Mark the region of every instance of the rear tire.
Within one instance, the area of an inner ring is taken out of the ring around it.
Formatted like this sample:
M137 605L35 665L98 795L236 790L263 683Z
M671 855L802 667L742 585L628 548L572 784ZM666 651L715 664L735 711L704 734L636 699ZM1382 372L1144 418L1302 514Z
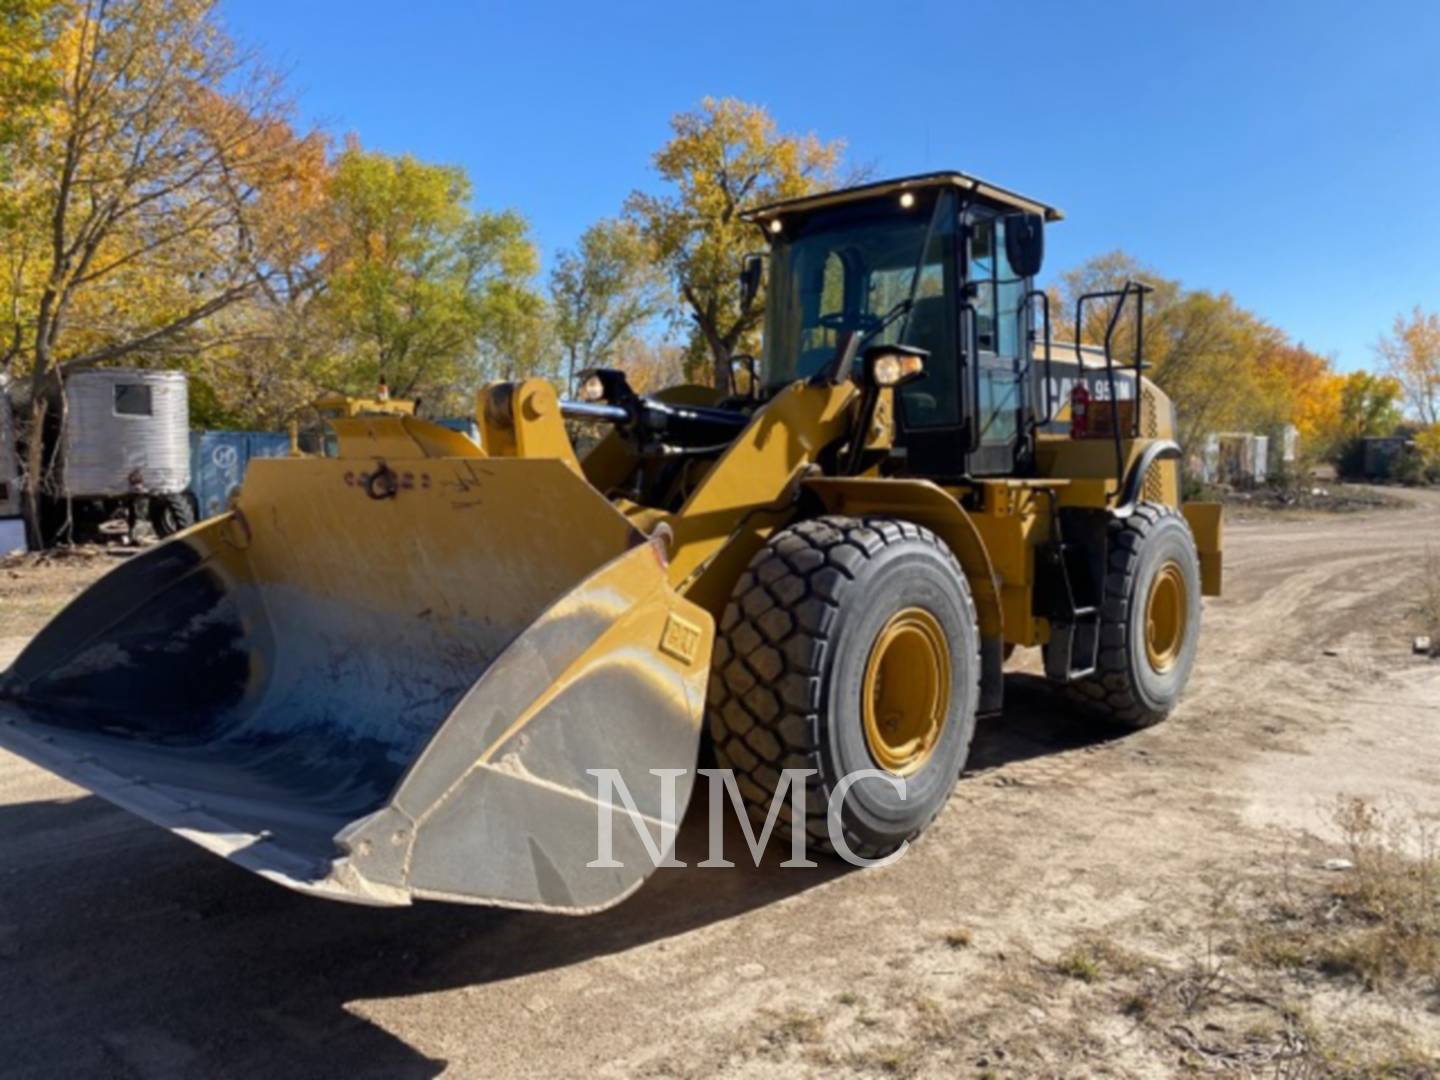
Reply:
M1193 537L1183 515L1173 507L1141 502L1130 516L1110 522L1108 533L1107 566L1101 605L1102 626L1097 672L1069 686L1068 696L1089 715L1118 728L1141 729L1164 720L1177 704L1190 675L1197 650L1201 615L1200 565Z
M159 538L164 539L194 524L197 517L196 508L188 492L150 496L148 500L148 515L151 526Z
M861 778L845 791L839 819L845 846L864 859L882 858L919 834L944 807L965 764L974 730L980 667L976 611L964 574L948 547L926 528L893 519L832 516L801 522L776 534L739 578L717 634L707 709L718 765L734 770L751 819L763 825L782 780L781 769L808 769L805 821L792 823L789 794L776 819L783 834L803 826L809 843L834 852L826 815L832 796L844 777L862 768L904 778L903 799L888 778Z

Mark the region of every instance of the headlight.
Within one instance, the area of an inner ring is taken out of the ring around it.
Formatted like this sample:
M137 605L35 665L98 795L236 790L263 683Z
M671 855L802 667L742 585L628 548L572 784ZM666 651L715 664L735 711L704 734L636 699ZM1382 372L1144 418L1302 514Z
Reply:
M924 372L925 356L918 351L905 351L883 348L867 358L871 382L875 385L882 387L893 387L920 377Z
M579 396L581 400L592 403L604 401L606 395L604 381L597 375L591 375L582 382L579 388Z

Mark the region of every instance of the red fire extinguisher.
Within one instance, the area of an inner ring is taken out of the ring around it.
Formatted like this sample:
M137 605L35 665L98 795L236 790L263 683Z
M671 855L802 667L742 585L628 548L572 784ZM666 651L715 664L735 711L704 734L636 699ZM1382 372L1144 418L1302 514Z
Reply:
M1071 424L1070 434L1072 438L1086 438L1089 430L1088 413L1091 396L1086 385L1083 380L1077 380L1070 394L1070 402Z

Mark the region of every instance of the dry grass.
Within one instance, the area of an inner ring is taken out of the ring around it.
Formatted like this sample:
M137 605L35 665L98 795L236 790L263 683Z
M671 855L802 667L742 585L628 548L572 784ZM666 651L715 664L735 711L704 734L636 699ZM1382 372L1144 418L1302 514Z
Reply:
M1183 952L1178 956L1167 946L1167 959L1133 952L1093 932L1051 961L1036 957L1038 973L1070 1002L1070 1023L1110 1014L1125 1019L1156 1061L1165 1060L1186 1072L1295 1080L1440 1080L1440 1062L1411 1027L1413 1016L1440 1009L1440 860L1432 832L1412 815L1384 813L1362 800L1338 802L1333 813L1350 869L1323 870L1324 857L1339 852L1310 850L1298 866L1289 852L1256 875L1219 876L1207 882L1209 896L1181 937ZM1354 993L1354 987L1375 995L1363 1019L1335 1007L1336 994ZM1085 984L1069 993L1059 990L1068 980Z
M878 1073L882 1075L902 1077L913 1075L922 1063L921 1048L907 1041L899 1041L857 1051L850 1056L848 1063L851 1068L862 1073Z
M1329 873L1322 886L1299 896L1292 885L1281 890L1266 919L1247 936L1244 947L1250 959L1273 968L1313 971L1330 978L1352 978L1369 990L1380 990L1403 982L1417 981L1440 993L1440 854L1432 828L1408 815L1389 814L1360 799L1344 799L1334 808L1333 819L1342 836L1350 869Z
M1058 958L1055 964L1055 970L1065 977L1088 983L1098 982L1102 975L1101 964L1088 948L1081 946L1068 951Z
M957 927L946 932L942 939L945 945L952 949L961 950L969 948L973 943L973 932L967 928Z
M825 1026L823 1019L814 1013L798 1009L788 1009L781 1011L767 1011L763 1041L769 1049L776 1050L798 1044L814 1044L824 1036Z
M1108 937L1092 933L1075 946L1064 952L1053 964L1055 972L1067 978L1086 983L1098 983L1108 976L1128 976L1137 974L1150 963L1148 959L1124 948Z
M1228 867L1203 879L1203 897L1082 933L1070 944L1039 951L1017 938L998 951L981 950L965 927L939 932L931 948L967 951L962 965L934 961L884 973L828 998L824 1009L773 1007L750 1029L740 1060L764 1071L814 1077L912 1078L959 1075L996 1078L1072 1075L1205 1075L1282 1080L1438 1080L1433 1028L1415 1020L1440 1008L1440 864L1427 831L1413 816L1383 814L1366 802L1348 799L1333 810L1344 850L1307 840L1249 868ZM1323 870L1325 858L1344 854L1350 869Z

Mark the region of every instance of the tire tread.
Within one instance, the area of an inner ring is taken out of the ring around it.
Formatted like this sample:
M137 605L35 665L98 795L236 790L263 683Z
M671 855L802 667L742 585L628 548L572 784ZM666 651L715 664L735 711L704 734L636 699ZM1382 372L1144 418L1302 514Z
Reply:
M1189 527L1181 511L1166 505L1141 502L1129 516L1110 522L1107 549L1107 564L1100 607L1102 622L1096 672L1066 688L1067 697L1084 711L1113 726L1130 729L1146 728L1164 719L1168 713L1147 708L1136 692L1129 662L1132 649L1138 647L1130 641L1131 605L1142 547L1164 520L1178 521L1189 533Z
M762 824L778 787L781 768L808 768L818 770L809 780L805 830L812 844L830 852L826 815L833 780L824 776L824 676L837 620L850 588L869 561L890 545L919 542L930 546L950 565L973 626L976 620L974 602L963 571L948 546L929 529L896 518L827 516L804 520L773 536L740 577L720 623L707 704L709 727L719 766L733 768L750 816ZM846 826L843 836L853 852L875 859L891 851L869 844ZM966 716L973 715L978 695L978 677L969 680L970 701L963 703ZM788 837L792 825L787 805L777 817L777 827ZM934 813L904 838L912 839L933 821ZM970 670L979 674L978 648ZM766 645L748 648L757 639Z

